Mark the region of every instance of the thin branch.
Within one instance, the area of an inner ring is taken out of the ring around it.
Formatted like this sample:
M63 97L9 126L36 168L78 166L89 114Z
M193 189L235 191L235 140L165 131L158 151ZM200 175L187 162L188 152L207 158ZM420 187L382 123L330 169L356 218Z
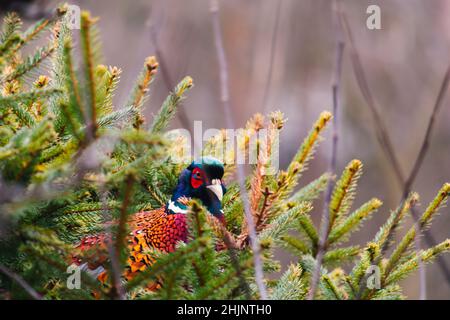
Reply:
M130 204L133 188L134 179L132 175L128 175L125 181L124 199L123 200L120 212L119 224L118 226L116 240L115 245L116 255L121 261L120 257L124 243L126 235L126 227L128 215L128 209Z
M268 104L268 100L271 81L272 80L273 68L275 54L278 35L279 22L281 13L282 0L278 0L277 5L275 16L275 20L274 27L272 35L271 43L270 56L267 80L266 81L264 92L263 104L265 113L267 112Z
M450 68L448 68L429 122L423 143L410 175L406 181L401 170L393 147L385 126L379 114L374 102L357 50L354 44L352 33L345 15L342 11L341 13L341 21L344 25L351 45L351 56L354 73L363 96L372 113L377 131L377 138L390 162L393 167L398 182L403 189L402 199L404 200L409 192L421 166L427 152L432 131L434 124L435 118L441 106L444 99L446 88L448 87L450 75ZM450 270L441 256L437 256L437 261L440 268L447 281L450 285ZM424 268L421 268L419 263L419 270L421 277L421 298L425 297L425 273ZM423 230L427 244L432 247L438 243L429 231ZM418 219L414 207L410 210L416 226ZM420 245L420 240L416 240L416 251L418 250L417 246ZM418 228L416 231L420 231Z
M40 300L42 299L42 295L40 294L34 289L20 276L16 274L12 271L6 267L0 264L0 272L1 272L13 280L21 286L32 298L36 300Z
M338 114L340 107L341 94L340 93L341 83L342 65L343 53L345 45L342 34L342 31L338 22L338 13L340 9L336 0L333 4L334 21L336 25L335 29L336 45L336 54L335 67L332 86L333 104L333 126L332 133L333 137L332 142L331 157L329 167L330 176L328 180L322 215L320 235L317 254L316 255L316 263L311 282L311 286L308 296L308 300L313 300L319 280L321 267L326 248L327 238L328 240L330 222L329 209L334 186L332 178L336 172L338 137Z
M430 117L425 135L419 152L413 167L409 176L405 183L404 187L403 196L409 193L413 184L422 165L428 150L432 133L434 128L436 118L443 104L447 90L449 86L450 80L450 65L446 72L437 98L431 115Z
M112 225L108 225L106 232L108 233L107 239L111 239L107 243L107 248L110 259L111 270L112 282L112 289L110 293L112 294L113 298L117 298L121 300L124 300L126 296L124 287L122 286L121 279L121 270L120 266L119 257L117 254L112 242L113 239L112 234ZM102 209L103 215L106 221L111 221L109 213L106 209L107 205L107 191L104 189L105 187L103 183L100 187L100 196L104 209Z
M239 283L244 292L246 299L251 299L251 293L250 288L245 278L241 267L238 259L237 252L238 246L234 237L219 220L211 216L208 220L213 229L216 229L216 232L220 238L222 238L224 244L230 257L231 263L236 272L236 275L239 279Z
M153 23L150 23L150 32L151 40L153 44L155 51L156 56L159 62L160 71L167 90L171 91L175 85L170 75L168 67L164 56L160 48L158 41L157 33ZM187 129L191 128L189 119L184 109L180 103L180 107L178 110L177 115L183 127Z
M220 74L220 83L221 101L223 109L223 114L225 115L226 123L229 128L234 128L234 120L232 117L232 111L229 98L229 79L227 62L223 42L219 18L219 4L217 0L210 0L210 11L212 18L213 30ZM264 281L264 276L261 257L260 247L256 233L254 221L252 216L245 186L245 173L242 165L237 165L237 176L239 184L241 197L244 204L244 212L249 231L249 236L253 253L253 260L255 271L255 279L259 292L261 300L267 300L267 293Z
M413 167L409 176L405 183L403 194L404 200L410 192L413 184L422 165L428 150L431 136L434 128L435 120L443 103L450 80L450 66L449 66L444 77L442 84L431 115L428 124L426 132L419 152ZM420 294L419 296L420 300L426 300L426 272L425 265L420 257L421 244L420 235L422 230L421 229L419 218L415 210L411 210L411 214L413 218L416 232L414 239L419 271L420 283Z
M405 179L391 140L385 125L376 106L375 101L372 95L360 58L359 54L355 46L353 36L345 14L341 10L340 15L340 21L347 33L350 45L350 55L353 68L357 83L370 110L374 121L375 122L376 136L386 155L390 160L399 184L403 187Z

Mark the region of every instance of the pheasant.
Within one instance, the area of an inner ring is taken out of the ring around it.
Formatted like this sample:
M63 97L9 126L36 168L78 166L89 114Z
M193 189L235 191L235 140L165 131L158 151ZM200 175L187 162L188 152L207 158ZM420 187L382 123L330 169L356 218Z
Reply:
M185 169L181 173L171 198L165 206L155 210L139 212L132 215L129 220L130 233L127 237L129 253L123 277L129 280L152 265L153 261L151 256L146 253L150 247L167 253L172 252L176 249L176 244L180 241L186 242L188 238L188 230L186 218L189 199L197 199L201 201L209 213L225 224L221 201L226 189L222 181L224 170L223 163L212 157L203 157L198 160L194 161ZM109 255L100 253L105 252L110 238L106 233L95 235L90 235L82 239L76 246L71 258L72 262L80 266L84 270L96 277L104 284L108 275L104 267ZM149 287L149 289L156 289L156 287Z

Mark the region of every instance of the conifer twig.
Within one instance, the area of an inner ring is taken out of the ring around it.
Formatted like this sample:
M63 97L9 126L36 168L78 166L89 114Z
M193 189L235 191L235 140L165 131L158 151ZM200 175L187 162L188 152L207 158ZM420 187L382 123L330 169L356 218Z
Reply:
M320 277L320 272L323 258L326 249L325 247L329 233L330 219L329 209L333 190L333 184L332 177L336 171L337 155L338 133L338 116L340 100L340 86L342 66L342 61L345 44L338 19L338 15L339 9L337 1L333 1L333 8L336 27L336 53L335 68L332 85L333 105L333 119L331 160L330 158L329 169L330 175L327 186L322 214L320 235L316 257L316 263L311 282L310 290L308 296L309 300L313 300Z
M21 286L32 298L36 300L40 300L42 299L42 295L40 294L35 290L20 276L16 274L15 273L4 266L0 264L0 272L1 272L10 278Z
M268 106L268 101L270 86L272 78L274 61L278 34L279 22L281 13L282 1L284 0L278 0L276 10L275 17L275 21L272 36L270 50L270 55L268 67L268 75L266 81L264 92L263 104L265 112L267 112Z
M89 107L90 113L88 118L89 122L87 124L87 133L90 140L96 138L98 126L97 121L97 113L95 84L94 80L93 45L91 42L92 25L96 22L97 19L92 18L88 12L83 12L81 15L81 36L83 47L84 69L86 85L88 95L87 100Z
M223 113L225 117L227 126L230 128L234 128L234 120L233 120L229 97L229 86L228 69L221 31L219 16L219 5L218 0L210 0L210 11L212 19L214 38L218 61L219 66L221 101L223 109ZM249 232L249 236L253 253L253 258L255 273L255 279L259 292L260 297L262 300L266 300L268 296L264 282L264 276L262 264L262 260L260 254L260 247L257 236L254 222L246 192L245 181L245 173L242 165L237 165L237 175L241 197L244 204L244 212L247 225Z
M119 258L113 245L112 240L113 239L112 234L111 225L108 225L106 233L108 233L110 241L108 241L107 246L108 253L110 258L110 262L112 277L112 286L113 290L112 291L113 297L121 300L125 300L125 289L122 285L121 280L121 272ZM103 207L102 211L106 221L108 221L107 217L108 213L107 206L107 196L104 184L100 184L100 196Z

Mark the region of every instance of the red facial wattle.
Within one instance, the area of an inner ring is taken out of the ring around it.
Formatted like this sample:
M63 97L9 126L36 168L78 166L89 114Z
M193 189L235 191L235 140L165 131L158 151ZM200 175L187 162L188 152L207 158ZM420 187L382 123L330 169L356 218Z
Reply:
M199 188L203 183L203 172L198 168L194 168L194 169L191 176L191 186L195 189Z

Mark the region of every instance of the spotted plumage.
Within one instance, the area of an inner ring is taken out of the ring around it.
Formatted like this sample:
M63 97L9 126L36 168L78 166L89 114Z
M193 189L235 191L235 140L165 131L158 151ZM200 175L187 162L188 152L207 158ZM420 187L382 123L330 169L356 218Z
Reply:
M155 210L139 212L131 215L127 225L131 231L126 237L129 252L123 277L129 280L152 265L154 261L150 251L157 250L164 252L171 252L175 251L177 243L188 241L188 230L186 218L188 199L199 199L210 213L225 224L221 202L222 197L226 190L222 182L224 171L223 164L215 158L209 157L204 157L199 160L192 162L190 166L183 170L179 178L178 183L169 202L163 207ZM91 235L84 238L77 244L72 256L72 261L86 269L103 282L107 279L105 267L108 257L108 245L110 238L104 233L96 235ZM155 288L160 284L153 284L150 288Z

